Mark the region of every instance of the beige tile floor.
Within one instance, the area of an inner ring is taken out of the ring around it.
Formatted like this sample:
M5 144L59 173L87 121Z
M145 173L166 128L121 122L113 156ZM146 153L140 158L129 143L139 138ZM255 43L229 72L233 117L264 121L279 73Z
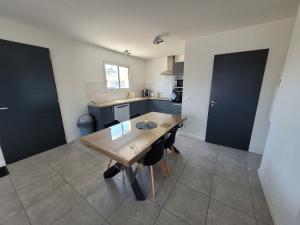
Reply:
M101 176L107 165L107 159L83 147L77 142L56 148L13 164L9 166L10 175L0 179L0 225L63 225L68 224L77 225L81 224L88 225L153 225L221 225L269 225L273 224L257 174L261 159L260 155L198 141L178 134L176 146L181 152L176 162L170 154L171 177L165 178L158 167L154 167L157 183L157 195L155 199L148 197L146 201L139 202L135 201L126 177L122 172L112 179L106 180ZM149 197L151 194L151 185L147 167L143 169L138 179L143 190Z

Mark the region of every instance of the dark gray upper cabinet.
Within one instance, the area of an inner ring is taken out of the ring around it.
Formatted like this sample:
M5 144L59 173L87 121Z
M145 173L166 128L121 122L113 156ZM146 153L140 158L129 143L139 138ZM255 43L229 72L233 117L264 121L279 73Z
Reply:
M174 75L183 75L184 73L184 62L176 62L178 63L174 63L173 68Z

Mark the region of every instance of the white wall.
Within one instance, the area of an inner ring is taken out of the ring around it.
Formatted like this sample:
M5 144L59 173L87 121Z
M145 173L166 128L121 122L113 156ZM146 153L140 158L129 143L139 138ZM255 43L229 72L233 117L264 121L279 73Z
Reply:
M174 84L175 79L182 79L182 76L164 75L159 74L167 69L167 56L166 56L164 57L148 60L145 63L145 82L146 88L147 88L155 92L159 92L161 97L171 98L172 91ZM180 62L184 61L184 55L179 55L175 56L175 62Z
M145 62L145 76L146 88L147 88L155 92L159 92L161 97L165 97L170 98L172 91L174 76L162 75L159 74L167 69L167 57L163 57L161 58L160 58L149 60Z
M260 177L262 182L265 186L265 191L268 197L275 221L275 225L300 225L300 134L300 48L300 7L296 23L283 73L282 80L274 106L270 129L266 144L265 151L260 169Z
M130 66L132 88L138 95L144 87L144 61L136 58L126 56L97 47L73 40L67 37L61 36L55 33L51 32L7 20L0 19L0 38L13 41L35 45L49 48L51 56L57 88L65 132L67 140L70 141L79 137L79 132L76 126L76 120L80 114L87 112L87 107L88 99L104 100L114 98L123 98L127 96L127 92L115 92L105 93L103 61L107 61L124 64Z
M217 34L201 37L186 40L185 67L183 101L183 113L189 117L185 125L184 132L197 137L201 139L205 138L208 109L212 76L213 64L214 55L219 54L259 49L270 48L270 51L260 97L250 145L250 151L262 153L264 148L265 142L269 127L269 123L268 118L274 89L278 81L283 68L284 63L291 35L294 19L285 19L287 20L278 21L245 28Z

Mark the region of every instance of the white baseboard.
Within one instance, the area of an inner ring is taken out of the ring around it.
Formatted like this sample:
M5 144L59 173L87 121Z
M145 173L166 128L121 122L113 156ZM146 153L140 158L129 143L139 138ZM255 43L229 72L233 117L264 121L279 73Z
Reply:
M274 223L274 225L280 225L277 213L272 202L272 201L271 197L269 193L269 189L267 183L266 183L264 178L260 170L261 169L258 169L258 173L259 179L261 183L263 190L267 203L268 206Z
M178 131L178 133L184 136L185 136L197 139L201 141L204 141L204 138L200 136L192 134L182 131Z
M247 151L255 153L260 154L262 155L264 151L260 149L257 149L249 147L249 150Z

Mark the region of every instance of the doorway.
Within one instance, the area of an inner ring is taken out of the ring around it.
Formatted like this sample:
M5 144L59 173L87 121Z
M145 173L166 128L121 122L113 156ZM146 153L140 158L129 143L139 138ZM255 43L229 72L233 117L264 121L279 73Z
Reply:
M249 148L258 102L267 61L269 49L258 50L218 55L215 55L214 60L213 74L211 88L206 136L206 142L236 148L247 151Z

